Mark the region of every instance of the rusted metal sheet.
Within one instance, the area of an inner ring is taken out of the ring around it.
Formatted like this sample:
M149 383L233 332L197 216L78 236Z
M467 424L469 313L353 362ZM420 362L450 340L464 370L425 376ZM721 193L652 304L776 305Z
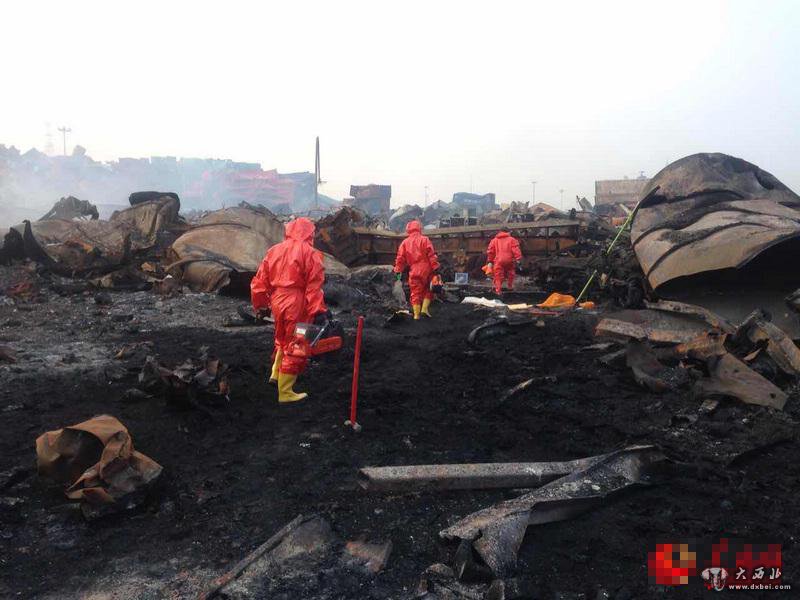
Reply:
M800 350L785 332L768 320L762 311L755 311L741 324L734 338L734 342L746 340L759 346L765 346L767 353L775 363L785 374L795 377L800 377Z
M709 368L710 378L698 380L694 389L697 396L701 398L712 396L719 396L732 397L746 403L760 405L782 410L788 398L784 392L768 380L751 369L731 354L726 354L721 357L709 359Z
M744 160L718 153L690 155L669 165L654 177L642 193L643 198L658 186L660 190L641 203L632 225L632 243L638 259L653 289L669 281L706 272L742 268L766 249L800 237L800 197L769 173Z
M652 342L680 344L690 342L698 336L709 329L709 325L703 321L688 315L677 314L649 309L643 310L626 310L611 314L601 320L596 327L595 335L611 337L622 340L633 339L641 341L646 339Z
M650 309L655 310L700 318L713 327L725 333L732 334L736 328L727 320L707 309L703 307L683 302L665 300L661 300L656 302L651 302L645 301L645 306Z

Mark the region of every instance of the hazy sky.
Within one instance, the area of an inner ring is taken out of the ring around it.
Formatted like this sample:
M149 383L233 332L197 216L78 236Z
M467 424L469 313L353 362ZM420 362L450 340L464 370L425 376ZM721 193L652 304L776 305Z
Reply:
M532 179L536 179L536 200L557 204L562 187L567 209L577 194L593 197L595 179L653 174L670 161L698 151L723 151L754 162L800 193L800 1L587 2L345 1L302 2L52 1L4 2L0 31L2 91L0 95L0 144L44 148L46 122L73 128L68 142L82 144L95 159L157 155L216 157L255 162L284 171L313 170L314 136L321 137L323 192L341 199L351 183L392 183L394 204L423 201L427 184L431 200L450 198L455 191L496 192L499 201L530 200Z

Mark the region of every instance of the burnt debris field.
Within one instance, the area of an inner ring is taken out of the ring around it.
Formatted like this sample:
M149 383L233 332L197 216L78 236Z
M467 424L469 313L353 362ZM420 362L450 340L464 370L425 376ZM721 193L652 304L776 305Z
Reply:
M603 454L633 445L656 444L670 460L645 480L573 519L529 527L510 577L527 586L526 598L644 598L654 593L647 576L646 556L658 540L729 536L783 542L783 564L798 564L797 536L797 390L792 389L784 412L726 400L710 411L684 390L656 393L639 386L622 358L603 362L620 344L598 344L593 332L600 315L574 312L492 332L470 344L466 336L488 318L487 310L459 304L435 304L433 320L385 325L386 313L370 305L339 314L348 332L344 350L313 364L303 382L311 398L297 405L278 406L275 388L265 382L272 341L268 327L229 327L242 300L200 293L164 298L145 292L114 292L98 304L92 292L61 296L42 284L35 301L0 306L3 345L15 348L16 361L2 363L1 451L3 597L192 598L298 515L318 515L284 554L254 563L222 593L230 597L309 598L413 597L430 564L453 565L458 543L441 539L438 533L472 512L522 494L521 490L372 492L358 486L358 469L367 466L461 463L560 461ZM136 449L160 463L164 473L134 508L91 520L64 497L63 488L35 475L34 441L41 433L84 421L98 414L111 414L127 426ZM226 364L230 398L188 404L168 395L134 395L147 355L173 366L200 355L203 346ZM355 314L366 314L359 406L360 434L345 427L351 384ZM481 597L494 576L469 581L427 579L430 592L443 597ZM378 574L345 551L349 541L391 550ZM4 285L21 276L19 268L4 268ZM503 399L505 392L529 378L535 382Z
M303 250L317 267L322 252L325 302L344 333L342 346L313 360L295 384L309 399L281 405L269 378L276 318L251 307L248 287L268 248L281 244L289 217L249 204L183 216L177 193L140 192L106 221L90 202L64 197L44 218L15 225L1 238L0 265L0 596L12 598L310 598L412 598L452 600L692 598L736 583L742 566L746 582L784 591L796 581L800 394L800 294L794 262L800 237L800 198L770 174L743 160L721 154L698 154L675 161L646 183L634 205L600 208L579 198L580 211L517 203L498 208L493 195L455 194L453 203L402 207L388 215L388 186L366 186L365 196L304 224ZM428 235L442 281L426 278L423 293L435 295L431 318L424 317L429 302L396 277L391 264L408 236ZM514 291L495 292L487 280L487 244L499 238L520 252L505 269L519 273ZM349 424L356 358L360 360L356 425ZM295 381L284 371L276 376L284 400ZM359 317L364 317L363 344L356 353Z

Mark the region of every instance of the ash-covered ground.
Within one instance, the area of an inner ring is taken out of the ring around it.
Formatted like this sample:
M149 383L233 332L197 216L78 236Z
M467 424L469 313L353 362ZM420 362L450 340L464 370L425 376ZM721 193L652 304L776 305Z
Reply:
M357 469L364 466L438 463L564 460L604 453L633 444L658 444L673 462L646 487L637 487L572 520L529 527L517 570L533 579L537 598L605 598L696 597L700 588L659 588L648 584L646 559L657 541L691 539L712 541L725 536L783 544L784 583L795 583L800 561L798 546L798 392L793 391L784 412L727 402L708 414L688 392L652 393L638 386L624 363L605 364L597 360L610 349L591 348L596 315L576 313L542 320L472 346L466 342L469 331L488 317L489 311L456 304L435 304L433 320L384 327L386 312L371 302L339 314L348 334L344 350L312 364L296 387L311 393L307 402L281 407L265 376L273 341L266 327L225 327L244 300L217 295L183 294L166 299L147 292L111 293L111 304L96 304L93 291L61 296L45 285L30 303L0 299L0 343L16 350L17 363L0 362L0 471L15 474L0 480L0 596L10 598L191 598L298 514L322 514L339 540L390 540L394 546L384 572L374 575L332 567L263 585L253 598L412 598L422 571L434 562L450 563L456 547L439 539L438 531L469 513L522 493L518 490L433 492L384 495L365 492L357 483ZM80 422L98 414L112 414L129 428L135 447L163 465L163 474L140 508L89 523L60 487L36 476L34 442L40 433ZM136 386L144 355L114 358L122 346L137 342L152 342L149 352L171 366L198 355L203 345L230 366L230 401L198 410L160 398L138 399L125 392ZM353 359L353 333L357 314L366 314L360 390L359 435L346 428ZM501 394L527 378L546 378L500 404ZM0 277L7 285L22 274L18 268L3 268Z

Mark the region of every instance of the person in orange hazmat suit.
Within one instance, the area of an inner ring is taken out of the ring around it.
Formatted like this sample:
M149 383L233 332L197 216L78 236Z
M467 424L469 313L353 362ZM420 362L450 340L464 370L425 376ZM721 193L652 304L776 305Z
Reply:
M277 382L279 392L278 399L281 404L306 399L307 393L296 393L293 388L298 375L304 371L308 358L290 355L287 351L294 338L296 323L309 322L322 323L331 316L325 305L322 287L324 279L323 255L313 247L315 225L308 218L299 218L285 224L285 240L269 248L256 274L251 282L251 298L253 307L257 313L264 314L271 311L275 327L274 359L271 373L270 382Z
M434 295L430 287L432 276L437 273L440 265L434 248L429 238L421 234L422 226L419 221L415 220L408 223L406 227L407 238L403 240L398 249L394 270L399 281L407 268L409 272L408 280L411 292L411 301L414 319L419 320L421 314L431 318L430 305Z
M488 266L492 269L494 289L498 295L502 290L502 284L505 279L508 283L508 289L512 291L515 274L515 270L522 258L519 241L511 236L508 228L504 228L490 241L487 251Z

